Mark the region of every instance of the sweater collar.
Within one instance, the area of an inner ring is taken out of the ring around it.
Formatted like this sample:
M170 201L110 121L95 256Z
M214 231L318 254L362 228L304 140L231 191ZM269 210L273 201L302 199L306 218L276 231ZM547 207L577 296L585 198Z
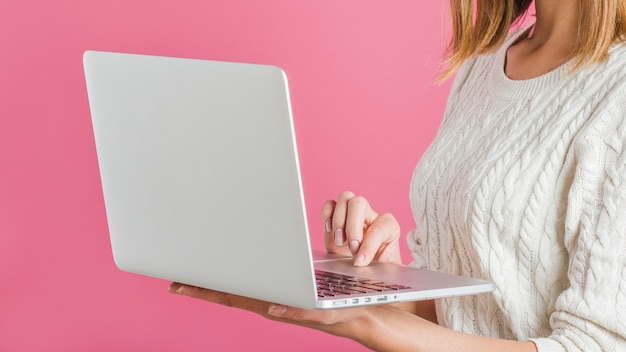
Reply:
M505 42L492 56L492 66L490 70L487 84L490 92L493 96L507 99L529 97L539 93L547 89L553 89L562 82L568 71L571 60L549 72L534 78L522 80L512 80L506 76L505 71L506 56L509 47L526 34L531 26L520 29L509 36Z

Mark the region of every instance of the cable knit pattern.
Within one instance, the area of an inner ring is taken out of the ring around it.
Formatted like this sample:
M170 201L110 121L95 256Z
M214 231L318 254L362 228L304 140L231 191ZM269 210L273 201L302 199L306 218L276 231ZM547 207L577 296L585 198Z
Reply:
M457 74L439 132L415 170L411 190L411 200L417 228L409 234L408 241L414 255L413 266L493 280L497 287L493 293L437 300L439 324L456 330L500 338L534 341L540 351L626 351L626 44L616 44L611 48L609 62L570 73L568 63L538 78L512 82L503 72L507 49L516 38L517 32L497 52L467 61Z

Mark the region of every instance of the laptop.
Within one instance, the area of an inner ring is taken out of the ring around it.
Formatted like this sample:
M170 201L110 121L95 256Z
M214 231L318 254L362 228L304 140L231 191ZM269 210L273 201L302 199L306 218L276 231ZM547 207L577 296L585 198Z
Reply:
M366 267L353 267L353 259L311 250L286 74L277 66L93 51L88 51L82 56L113 258L118 268L124 271L307 309L325 309L475 294L494 290L494 284L488 281L375 262Z

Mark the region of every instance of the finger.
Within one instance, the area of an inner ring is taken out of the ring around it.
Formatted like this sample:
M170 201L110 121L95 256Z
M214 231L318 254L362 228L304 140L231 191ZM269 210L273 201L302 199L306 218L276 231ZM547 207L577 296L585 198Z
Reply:
M398 241L400 234L400 227L394 216L390 214L381 214L366 229L358 252L355 256L354 266L363 266L368 265L371 261L375 259L379 261L401 263Z
M230 307L238 308L261 314L266 314L271 304L266 302L250 298L197 287L178 283L172 283L168 289L169 292L176 293L181 295L204 300L210 302Z
M214 303L230 307L243 309L280 321L318 328L323 330L324 326L334 323L336 315L332 310L305 310L298 308L279 305L250 298L225 293L178 283L172 283L168 289L169 292L203 300Z
M336 203L334 200L330 200L325 202L322 208L322 218L324 222L324 241L326 248L328 252L342 255L347 256L352 256L352 254L347 247L341 243L340 245L336 245L334 233L332 227L332 218Z
M306 325L304 323L320 324L322 326L335 324L338 316L337 311L333 310L306 310L298 308L279 305L271 304L268 310L268 315L279 319L300 322L300 325Z
M310 310L305 310L297 308L275 305L271 305L268 311L268 315L272 318L279 321L291 323L310 328L316 329L330 333L334 335L345 336L350 333L351 325L362 317L365 311L373 309L369 307L360 307L325 310L316 309Z
M321 214L322 220L324 224L324 240L327 250L334 249L334 238L332 228L332 218L336 203L334 200L328 200L323 204Z
M322 219L324 223L324 229L326 233L328 233L332 232L332 218L336 204L336 201L332 200L328 200L323 204L321 214Z
M375 219L377 215L370 207L366 199L360 196L355 196L348 201L348 209L345 228L346 238L350 251L353 255L358 252L364 235L363 231L367 224Z
M356 319L363 314L364 307L344 308L340 309L324 310L319 309L307 310L293 307L289 307L278 305L271 305L268 311L268 315L279 320L332 333L336 335L341 333L343 323L348 323Z
M347 191L341 193L336 203L333 214L332 219L332 227L334 240L336 246L341 246L345 244L346 239L345 230L345 226L348 209L347 205L349 200L355 196L352 192Z

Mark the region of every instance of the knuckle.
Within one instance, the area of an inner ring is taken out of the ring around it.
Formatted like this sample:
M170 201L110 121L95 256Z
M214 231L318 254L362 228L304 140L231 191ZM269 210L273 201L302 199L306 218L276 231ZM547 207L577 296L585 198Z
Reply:
M399 231L399 224L394 215L390 213L385 213L380 215L379 214L379 218L392 226L394 229Z
M360 196L353 196L348 202L351 207L353 206L356 207L363 208L368 206L368 202L364 197Z
M349 191L345 191L341 193L338 198L339 201L346 201L354 197L355 195L353 192Z

